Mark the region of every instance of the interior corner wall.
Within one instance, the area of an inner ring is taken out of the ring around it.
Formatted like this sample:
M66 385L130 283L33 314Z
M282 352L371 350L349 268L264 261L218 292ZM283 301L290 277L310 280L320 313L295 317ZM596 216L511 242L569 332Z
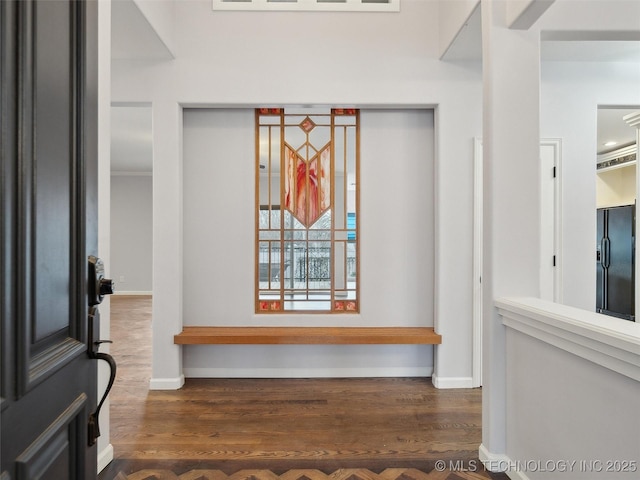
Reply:
M111 180L111 253L112 260L109 275L115 280L115 294L152 294L152 219L153 211L152 186L153 180L151 174L148 175L112 175Z
M360 212L360 314L302 314L260 315L254 313L255 271L255 164L254 113L252 109L201 109L184 111L184 303L183 316L185 325L280 326L433 326L434 280L434 110L361 110ZM431 376L433 369L433 347L409 345L325 346L186 346L184 352L184 372L187 377L278 377Z
M599 106L640 106L640 64L616 62L543 62L541 70L541 136L562 138L562 189L563 219L562 234L564 247L560 259L563 275L563 289L562 296L564 304L587 310L595 309L596 283L595 252L596 218L597 110Z

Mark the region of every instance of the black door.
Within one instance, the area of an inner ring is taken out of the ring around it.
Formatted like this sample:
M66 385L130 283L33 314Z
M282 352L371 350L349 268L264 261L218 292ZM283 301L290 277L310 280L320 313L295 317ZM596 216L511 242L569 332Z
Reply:
M66 1L1 0L0 5L1 123L1 273L0 299L1 325L1 460L0 479L91 479L96 477L96 446L89 447L88 420L96 405L96 362L87 355L87 256L96 253L97 241L96 179L97 145L96 61L97 55L97 2Z

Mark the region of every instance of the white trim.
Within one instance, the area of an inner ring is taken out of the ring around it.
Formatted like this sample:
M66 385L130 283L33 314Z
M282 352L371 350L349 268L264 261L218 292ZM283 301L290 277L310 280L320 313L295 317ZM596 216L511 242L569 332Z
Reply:
M434 375L432 378L432 382L435 387L439 389L453 389L470 388L474 388L474 383L472 377L441 377Z
M184 377L189 378L364 378L387 377L422 377L427 378L433 376L433 367L400 367L378 368L284 368L221 368L209 367L205 368L193 367L184 369Z
M509 478L513 480L529 480L529 477L523 473L514 469L516 463L512 461L510 457L504 454L497 454L491 453L482 443L478 449L479 459L487 470L494 473L506 473Z
M97 460L97 473L100 473L114 458L114 450L113 446L110 442L103 450L98 453Z
M639 111L624 115L623 120L631 127L635 127L639 129L640 129L640 111Z
M473 316L472 349L472 387L478 387L482 385L482 333L483 329L482 312L482 294L483 250L483 160L482 137L478 136L473 139L474 149L474 173L473 254ZM563 298L562 279L562 246L563 242L562 227L562 140L558 138L542 138L539 145L551 146L554 151L554 164L556 168L556 176L554 184L554 230L553 234L554 250L556 257L556 266L554 270L554 301L561 304Z
M474 147L474 195L473 230L473 313L472 340L472 387L480 387L482 383L482 339L483 323L482 316L483 304L482 300L483 296L482 280L483 266L483 163L482 140L479 136L473 139Z
M608 153L598 155L597 160L598 164L636 153L636 144L620 148ZM612 167L604 168L598 170L599 172L617 168L635 163L635 161Z
M334 11L379 12L400 12L400 0L388 0L388 3L368 3L362 0L323 1L313 0L281 0L280 2L271 0L212 0L212 9L215 11L320 11Z
M502 323L506 326L630 378L640 382L640 331L635 323L624 320L534 298L502 298L494 302L502 319Z
M112 171L110 172L111 176L153 176L153 172L149 171Z
M505 472L508 468L499 468L503 466L506 467L511 461L507 455L503 454L495 454L489 451L484 445L485 444L480 444L478 452L479 459L483 464L488 471L496 473Z
M554 252L556 259L556 263L553 276L553 288L554 302L559 303L563 303L563 267L562 269L563 258L562 211L563 213L562 198L562 139L558 138L544 138L540 140L541 146L549 146L553 148L554 154L554 165L556 170L556 174L554 184L554 221L553 232Z
M150 390L178 390L183 386L185 382L185 378L184 373L178 377L174 378L153 378L150 380L149 387Z
M152 296L153 291L115 291L113 295L114 296Z

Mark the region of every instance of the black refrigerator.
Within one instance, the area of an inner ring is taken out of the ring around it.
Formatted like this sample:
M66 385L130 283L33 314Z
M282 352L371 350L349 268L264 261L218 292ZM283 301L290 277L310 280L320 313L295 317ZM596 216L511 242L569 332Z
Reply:
M635 219L635 205L597 209L597 292L596 311L605 314L633 321L635 320Z

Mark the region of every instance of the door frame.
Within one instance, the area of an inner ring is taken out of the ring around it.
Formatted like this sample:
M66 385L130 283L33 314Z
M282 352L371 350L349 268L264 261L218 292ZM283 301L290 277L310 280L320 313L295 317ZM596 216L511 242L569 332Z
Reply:
M483 261L483 148L482 137L473 137L474 204L473 209L473 295L472 320L473 324L472 333L472 387L482 387L482 359L483 355L482 344L483 319L482 315L483 307L483 288L482 283ZM553 216L553 232L544 231L542 227L542 211L540 217L540 241L550 238L553 243L553 249L555 257L555 265L552 278L543 279L540 274L540 288L542 292L543 282L553 281L553 299L549 299L556 303L562 303L562 153L562 140L558 138L542 138L539 145L553 148L555 170L553 190L554 199L552 212L546 212ZM540 182L548 180L549 176L541 173ZM540 258L540 263L550 260ZM542 170L542 158L540 154L540 166Z
M473 140L474 156L473 160L474 180L473 232L473 293L472 297L473 307L472 350L472 387L482 387L482 340L483 320L482 316L483 300L482 274L483 270L483 152L482 137L475 137Z
M546 298L546 300L551 300L556 303L562 303L563 299L562 278L562 257L563 247L562 224L562 140L559 138L543 138L540 142L541 147L550 147L553 152L553 173L546 171L541 171L540 180L542 189L542 183L547 181L551 178L553 182L553 193L554 197L553 202L552 212L545 212L541 210L541 233L540 237L541 245L546 240L553 243L552 248L555 259L555 266L551 279L545 279L541 273L540 279L541 291L543 291L544 282L552 281L553 287L553 298ZM553 231L544 230L542 218L544 214L553 216L553 222L549 222L553 225ZM547 258L541 258L541 264L551 260ZM543 160L541 154L541 169Z

